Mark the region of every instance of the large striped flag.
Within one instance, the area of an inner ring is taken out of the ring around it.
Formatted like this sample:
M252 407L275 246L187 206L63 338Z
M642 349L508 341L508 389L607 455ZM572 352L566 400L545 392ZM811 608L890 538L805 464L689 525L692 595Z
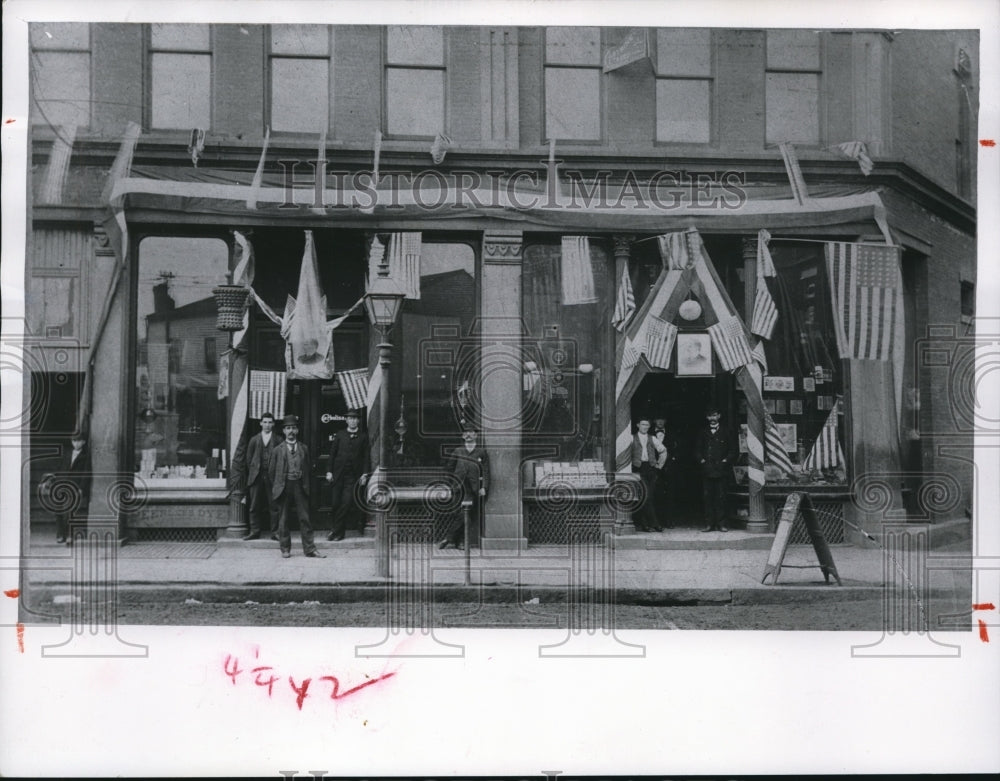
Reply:
M828 275L834 312L838 350L842 358L888 360L901 336L896 317L902 305L902 281L899 263L899 247L832 242L825 245Z
M678 329L672 323L652 315L648 315L645 331L646 340L645 345L645 356L653 368L668 369Z
M334 373L340 387L341 391L345 399L348 410L364 408L367 404L368 384L368 373L366 368Z
M584 236L563 236L562 240L561 265L561 280L562 304L567 305L596 303L599 299L596 293L588 237Z
M780 434L772 417L765 412L765 432L766 455L768 463L775 465L783 474L788 475L792 473L793 469L791 461L786 451Z
M420 300L421 262L422 236L421 232L400 232L390 234L387 258L389 269L389 276L395 280L408 299ZM373 280L378 274L378 262L368 270Z
M728 371L733 371L750 363L753 359L752 354L741 324L738 317L732 315L722 318L718 324L707 327L715 350L724 369Z
M612 324L615 329L621 332L625 331L627 325L635 311L635 299L627 264L623 268L622 276L617 293L616 304L612 319Z
M286 372L250 370L249 375L249 418L260 419L264 412L271 412L279 421L284 415L284 410L286 395Z
M803 465L804 471L810 471L830 469L845 465L845 460L838 439L838 418L840 403L838 400L831 412Z

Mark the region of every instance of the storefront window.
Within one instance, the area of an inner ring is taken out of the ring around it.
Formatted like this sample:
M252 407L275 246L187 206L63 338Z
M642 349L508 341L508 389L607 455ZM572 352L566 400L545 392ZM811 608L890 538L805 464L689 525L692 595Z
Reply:
M524 252L522 294L523 316L527 330L523 349L525 357L523 397L524 431L557 443L560 452L557 461L572 462L600 457L601 437L601 417L600 398L602 381L612 381L613 372L604 355L603 342L608 322L608 292L611 288L608 273L608 253L604 247L581 236L568 242L526 244ZM570 279L584 281L568 283Z
M217 313L212 288L226 281L229 251L226 243L220 239L148 237L139 244L136 326L137 330L136 385L135 471L145 480L163 478L207 478L219 476L216 470L225 466L226 403L219 399L219 371L222 357L228 347L228 333L216 329Z

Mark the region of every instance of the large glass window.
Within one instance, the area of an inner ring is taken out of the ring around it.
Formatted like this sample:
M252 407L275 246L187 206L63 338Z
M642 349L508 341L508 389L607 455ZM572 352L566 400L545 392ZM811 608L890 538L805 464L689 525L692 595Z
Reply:
M658 29L657 33L656 84L656 141L706 143L711 141L712 52L710 30L692 30Z
M386 66L385 77L386 129L389 134L397 136L421 136L432 137L445 130L446 114L445 87L446 79L444 30L439 26L389 26L386 33Z
M53 126L72 125L84 128L90 124L91 90L90 25L82 23L34 23L29 26L32 66L30 70L33 107L32 124Z
M328 128L330 99L330 28L324 25L274 25L270 30L270 127L277 131L318 133Z
M152 24L150 34L150 83L151 93L150 120L152 129L208 129L211 125L211 29L209 25L187 24Z
M137 329L135 471L145 479L181 477L205 478L214 476L208 459L214 455L221 459L226 445L226 403L219 399L220 358L228 348L228 333L216 329L217 313L212 288L226 281L229 251L226 243L220 239L165 237L144 238L139 246L136 325Z
M599 141L602 137L601 126L601 30L596 27L581 28L550 28L545 31L545 58L544 73L545 105L545 137L563 140Z
M820 93L821 57L819 33L806 30L781 30L767 32L765 102L767 143L775 144L786 141L795 143L817 145L821 143L820 116Z
M574 250L575 258L563 257L563 244L546 242L526 243L523 256L522 308L527 334L524 340L523 428L527 432L558 442L559 456L555 461L572 462L598 457L601 440L601 418L600 397L602 382L613 382L613 368L606 360L603 347L608 318L608 296L614 287L608 276L608 251L591 239L585 246L589 251L589 257L582 257L579 244ZM564 284L564 275L593 278L593 296L584 295L573 299L584 303L568 303L567 294L590 293L589 283L580 288Z

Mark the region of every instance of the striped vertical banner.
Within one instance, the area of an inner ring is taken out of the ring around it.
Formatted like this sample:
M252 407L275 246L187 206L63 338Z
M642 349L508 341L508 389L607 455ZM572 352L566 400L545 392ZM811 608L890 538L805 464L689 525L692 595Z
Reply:
M747 471L750 493L759 493L765 485L764 462L764 446L762 440L764 433L764 423L759 405L747 404L747 442L748 456ZM761 397L763 372L758 362L753 360L746 367L757 395Z
M765 413L765 437L767 449L767 461L780 469L783 474L790 475L793 471L793 467L776 424L771 416Z
M627 264L623 266L623 271L616 298L616 303L612 319L612 326L620 332L624 332L636 308L634 294Z
M378 463L381 430L379 418L379 397L382 390L382 382L383 378L381 366L378 361L376 348L376 355L375 362L370 374L367 385L365 405L367 409L367 431L371 448L371 462L380 467L384 466Z
M246 345L250 316L248 307L244 310L241 330L233 332L229 366L230 377L227 390L232 396L232 405L230 411L230 444L229 453L233 456L238 452L237 448L245 433L249 408L249 396L247 384L248 363ZM233 275L233 283L252 287L255 271L253 248L246 236L239 231L233 230L236 266Z
M335 373L348 410L357 410L367 406L368 396L368 371L363 369Z

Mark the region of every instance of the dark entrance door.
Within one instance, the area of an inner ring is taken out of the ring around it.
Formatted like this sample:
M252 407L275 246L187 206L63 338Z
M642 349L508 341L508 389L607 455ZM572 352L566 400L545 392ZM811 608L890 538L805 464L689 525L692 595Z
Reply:
M732 432L736 427L734 421L733 383L729 375L714 377L677 377L668 373L656 373L646 375L632 399L632 419L634 424L640 417L648 417L653 421L661 417L666 419L668 462L660 478L659 505L660 520L676 526L690 527L701 526L703 522L701 470L694 457L695 442L698 433L705 424L705 413L709 406L718 406L722 412L725 428Z

